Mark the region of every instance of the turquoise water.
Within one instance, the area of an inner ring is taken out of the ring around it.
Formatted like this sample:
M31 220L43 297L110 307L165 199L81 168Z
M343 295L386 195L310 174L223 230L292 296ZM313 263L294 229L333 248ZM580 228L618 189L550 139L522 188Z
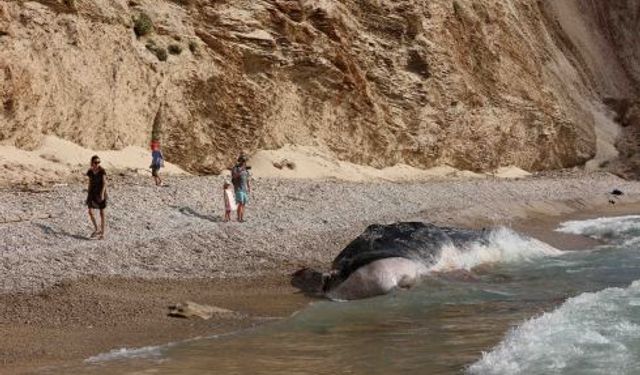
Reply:
M345 303L318 301L290 318L256 329L169 346L114 352L92 358L79 368L67 369L63 373L111 374L486 374L636 374L640 365L640 281L640 250L640 216L565 223L560 230L584 234L607 241L606 245L589 251L559 252L540 242L520 237L507 230L497 232L490 246L477 247L464 255L453 250L432 270L457 272L429 272L422 284L412 290L375 298Z

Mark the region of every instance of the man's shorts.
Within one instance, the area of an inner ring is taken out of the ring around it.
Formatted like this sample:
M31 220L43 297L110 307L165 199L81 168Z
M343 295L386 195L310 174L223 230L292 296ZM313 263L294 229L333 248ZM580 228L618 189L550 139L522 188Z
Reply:
M152 167L152 176L154 177L158 177L158 173L160 168L158 168Z
M235 193L236 202L239 204L241 204L246 205L248 202L248 195L246 191L244 190L237 190Z

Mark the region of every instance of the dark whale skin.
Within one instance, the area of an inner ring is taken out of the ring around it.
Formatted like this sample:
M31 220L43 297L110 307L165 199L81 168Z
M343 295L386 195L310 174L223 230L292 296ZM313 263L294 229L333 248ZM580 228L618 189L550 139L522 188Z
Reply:
M345 247L332 262L332 269L328 272L322 272L308 268L301 269L292 274L291 285L301 290L308 295L320 297L328 295L346 281L359 270L376 261L393 258L403 258L427 267L438 261L444 246L449 245L455 246L458 250L463 251L469 248L471 244L479 244L488 245L488 235L489 231L465 229L450 227L440 227L432 224L420 222L400 222L386 225L377 224L371 225L360 235ZM361 296L355 298L364 298L368 296Z
M460 249L464 249L471 243L487 243L486 230L475 230L447 227L440 227L432 224L420 222L400 222L386 225L375 224L371 225L359 236L346 246L332 262L332 267L334 271L333 286L346 279L359 268L365 266L370 263L385 258L400 257L423 263L428 266L434 263L438 258L443 245L452 244Z

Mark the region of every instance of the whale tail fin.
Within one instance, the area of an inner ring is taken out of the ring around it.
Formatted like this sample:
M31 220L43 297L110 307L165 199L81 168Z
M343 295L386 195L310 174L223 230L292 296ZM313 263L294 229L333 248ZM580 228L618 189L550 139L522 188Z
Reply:
M294 272L291 276L291 285L308 295L319 296L323 295L325 282L327 277L323 273L313 269L306 267Z

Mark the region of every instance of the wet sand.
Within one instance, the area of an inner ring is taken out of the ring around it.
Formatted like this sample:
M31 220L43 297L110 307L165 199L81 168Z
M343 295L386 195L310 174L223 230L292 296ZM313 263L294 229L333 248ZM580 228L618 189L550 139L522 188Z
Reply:
M95 355L117 349L150 346L244 329L287 316L293 311L303 308L309 302L304 296L293 291L282 277L275 276L261 279L175 280L149 280L117 278L96 278L62 282L35 294L7 294L0 296L2 311L0 318L2 365L0 373L5 374L29 373L76 363ZM238 313L231 316L215 316L209 320L168 317L168 306L182 301L196 301L201 304L225 307Z
M304 265L326 267L336 254L370 223L421 219L439 224L481 227L505 224L563 249L590 248L597 242L552 232L559 222L572 219L640 213L640 184L601 174L561 176L540 176L522 180L442 181L400 184L361 184L337 182L259 180L248 213L248 223L220 223L221 177L170 179L168 188L154 188L147 179L124 177L112 181L108 238L104 241L86 241L87 221L82 205L82 185L57 186L40 193L10 189L0 192L1 211L0 234L4 240L0 251L4 273L0 292L1 374L25 373L44 367L76 362L114 349L156 345L189 338L237 330L287 316L311 301L289 287L287 274ZM204 321L167 317L168 305L187 300L231 309L238 314ZM618 187L627 193L617 205L609 205L605 192Z

